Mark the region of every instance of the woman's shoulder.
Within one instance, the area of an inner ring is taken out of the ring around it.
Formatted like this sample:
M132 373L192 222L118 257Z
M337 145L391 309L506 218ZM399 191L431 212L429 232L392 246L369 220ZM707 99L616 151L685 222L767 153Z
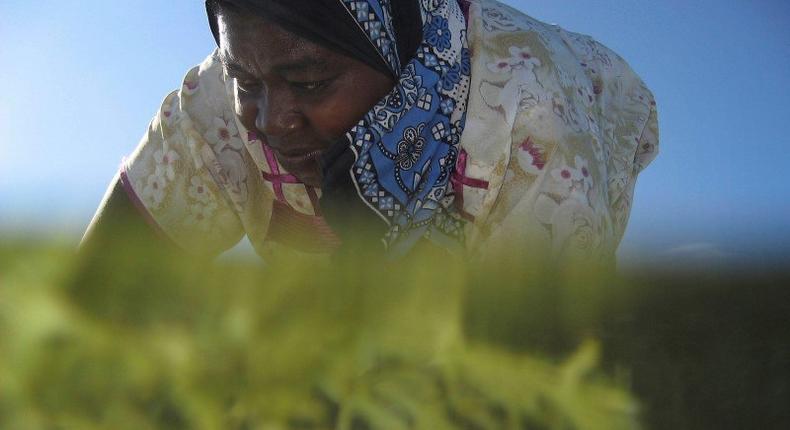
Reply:
M621 56L589 36L565 30L559 26L542 22L496 0L476 0L470 6L469 41L472 57L472 79L470 92L469 111L473 129L508 131L497 141L514 137L520 143L519 135L530 134L533 140L546 140L549 155L558 146L581 137L598 137L607 142L616 153L618 148L631 152L633 143L613 138L611 129L618 128L620 133L638 136L656 117L655 99L651 91Z
M243 141L226 89L226 80L216 53L212 53L204 61L188 70L182 80L179 88L166 96L135 151L127 158L123 167L124 185L150 219L176 243L187 249L206 249L210 254L230 247L239 239L241 232L240 214L244 213L245 203L249 200L247 179L253 166L248 162Z
M499 233L509 237L531 229L524 225L533 222L536 231L546 231L553 248L564 248L568 231L562 219L587 219L599 231L595 245L612 253L625 225L636 174L655 157L657 146L657 125L653 95L621 57L594 39L533 18L513 8L493 0L479 0L470 4L469 41L472 54L472 78L466 129L460 145L469 154L466 171L474 177L488 179L487 190L470 190L464 197L464 206L475 218L489 240Z
M611 49L588 35L567 30L559 25L543 22L515 8L495 0L473 0L470 7L472 18L480 21L470 33L470 37L482 40L478 48L491 53L497 53L519 43L520 40L536 51L532 55L539 58L545 66L555 65L566 68L597 68L599 73L603 73L603 78L625 77L639 79L623 58Z

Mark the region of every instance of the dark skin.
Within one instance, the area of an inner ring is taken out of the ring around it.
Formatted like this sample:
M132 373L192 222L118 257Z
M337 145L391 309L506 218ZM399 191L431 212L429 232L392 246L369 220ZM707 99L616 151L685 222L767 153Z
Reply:
M227 75L234 83L234 108L244 127L266 140L286 169L308 185L319 187L322 181L316 157L333 142L340 137L394 87L394 80L363 63L299 37L261 18L222 10L218 20L220 32L220 52ZM117 243L120 234L161 244L162 240L146 223L132 203L116 176L81 242L82 253L91 254L93 249L100 252L112 243Z
M358 61L294 35L260 18L225 12L219 18L220 40L220 54L227 74L234 82L235 110L245 128L257 131L275 152L281 164L306 184L318 187L321 180L316 157L334 141L340 137L394 87L393 79Z

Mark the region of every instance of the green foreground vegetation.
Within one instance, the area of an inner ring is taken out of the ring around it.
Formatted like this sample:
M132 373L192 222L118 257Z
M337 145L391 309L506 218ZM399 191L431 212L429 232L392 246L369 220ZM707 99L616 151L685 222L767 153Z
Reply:
M789 421L790 345L787 334L790 303L780 276L659 275L654 273L619 279L590 271L551 277L534 271L505 268L484 272L436 254L394 266L374 264L364 267L340 261L330 265L298 260L279 261L269 267L230 260L217 263L147 254L140 257L131 245L127 254L80 261L70 249L45 244L0 242L0 428L5 429L514 429L773 428Z

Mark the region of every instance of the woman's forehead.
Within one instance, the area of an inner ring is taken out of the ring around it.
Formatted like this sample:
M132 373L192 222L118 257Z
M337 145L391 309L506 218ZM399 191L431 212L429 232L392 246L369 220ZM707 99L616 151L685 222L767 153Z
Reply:
M419 10L419 0L400 0L386 7L375 6L377 22L360 22L358 7L369 11L371 5L379 5L379 0L362 1L318 0L207 0L207 10L211 27L216 40L220 44L219 16L224 15L225 31L232 30L245 35L240 40L260 42L258 26L263 22L273 23L288 32L282 40L276 41L281 51L286 49L308 51L305 41L309 41L329 51L326 57L340 56L345 60L360 62L388 76L395 76L400 66L394 51L404 47L408 53L402 57L411 59L417 43L422 33L421 25L417 24L412 28L407 25L398 34L405 37L405 44L395 39L390 22L403 22L415 17L407 11L416 12L416 21L421 21ZM369 28L381 28L375 41L371 39L373 33L369 33ZM241 47L237 40L232 40L231 52ZM373 20L372 9L366 17ZM237 56L246 56L241 53L229 52ZM228 32L226 40L235 34ZM287 46L301 42L302 46ZM232 23L229 30L227 23ZM277 57L284 57L278 52Z
M328 67L332 63L340 60L341 55L285 30L279 26L257 16L243 16L239 14L222 14L218 20L220 39L220 57L223 63L230 68L242 68L248 72L283 72L308 69L314 70Z

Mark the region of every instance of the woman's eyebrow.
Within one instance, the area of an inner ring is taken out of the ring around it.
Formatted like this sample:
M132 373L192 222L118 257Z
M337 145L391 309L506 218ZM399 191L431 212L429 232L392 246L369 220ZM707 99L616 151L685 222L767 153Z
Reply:
M329 65L327 61L313 57L304 57L291 60L278 64L273 67L274 71L280 74L310 71L323 71L327 69Z
M228 56L222 51L219 56L219 60L228 73L236 75L240 74L247 75L253 74L240 64L236 62Z

